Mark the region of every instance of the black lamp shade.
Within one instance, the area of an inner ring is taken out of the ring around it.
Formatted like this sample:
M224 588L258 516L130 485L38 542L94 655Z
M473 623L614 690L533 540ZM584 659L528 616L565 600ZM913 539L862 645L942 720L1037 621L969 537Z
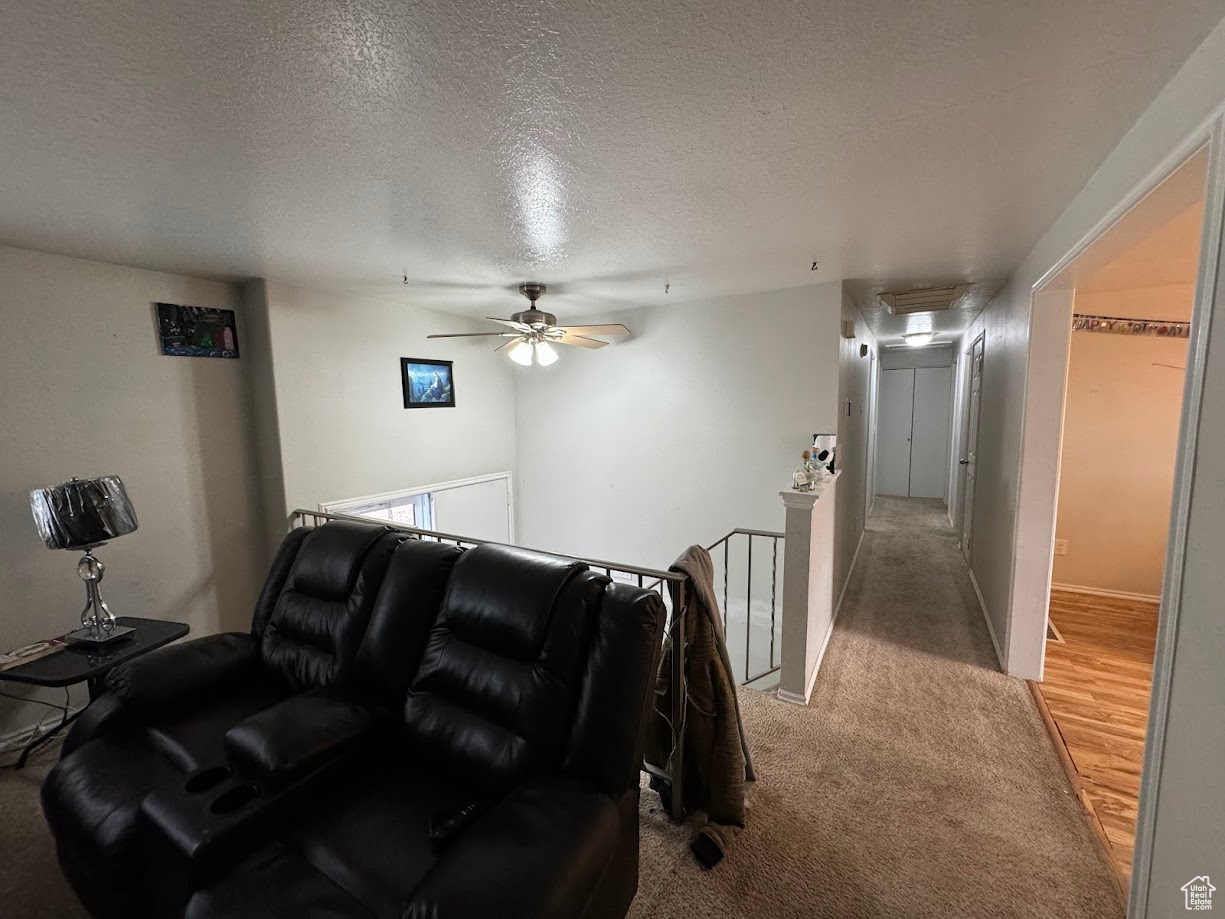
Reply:
M83 549L135 531L138 525L135 511L118 476L102 476L94 479L74 479L61 485L33 490L30 495L32 513L40 535L50 549Z

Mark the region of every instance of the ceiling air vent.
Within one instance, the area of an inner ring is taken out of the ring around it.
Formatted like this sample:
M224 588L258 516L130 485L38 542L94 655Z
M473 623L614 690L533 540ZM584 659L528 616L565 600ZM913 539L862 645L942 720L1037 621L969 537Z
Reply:
M943 311L950 309L962 296L970 290L970 284L953 286L916 289L878 294L879 298L893 315L907 315L915 313Z

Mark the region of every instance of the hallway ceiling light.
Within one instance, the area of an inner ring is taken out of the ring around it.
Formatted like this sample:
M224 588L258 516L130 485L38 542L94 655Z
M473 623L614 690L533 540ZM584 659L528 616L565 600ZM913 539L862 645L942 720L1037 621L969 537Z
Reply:
M908 333L902 336L906 344L912 347L921 347L930 344L934 338L934 333L930 331Z
M547 291L544 284L528 282L519 285L519 290L530 302L529 309L515 313L508 319L486 317L493 321L509 327L515 331L471 333L431 334L427 338L453 338L498 337L510 339L494 350L508 349L507 353L511 360L523 366L537 365L548 366L557 360L556 344L571 345L589 349L597 349L607 346L608 342L588 337L592 335L621 336L630 334L630 330L622 324L559 326L555 315L536 309L536 301Z

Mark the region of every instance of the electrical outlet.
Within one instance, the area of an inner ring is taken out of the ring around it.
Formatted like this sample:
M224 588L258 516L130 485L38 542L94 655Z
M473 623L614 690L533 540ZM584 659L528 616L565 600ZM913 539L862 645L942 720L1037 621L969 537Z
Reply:
M1068 541L1065 539L1055 539L1055 548L1054 552L1056 556L1066 556L1068 553Z

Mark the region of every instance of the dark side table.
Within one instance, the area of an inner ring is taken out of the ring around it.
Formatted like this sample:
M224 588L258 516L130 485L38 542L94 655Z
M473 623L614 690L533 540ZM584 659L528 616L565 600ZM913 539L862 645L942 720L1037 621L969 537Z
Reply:
M115 625L132 627L135 632L100 647L71 644L53 654L0 672L0 680L46 687L64 687L83 682L87 683L91 702L105 689L105 676L112 668L172 642L188 634L189 626L184 623L132 617L118 617ZM79 712L70 717L66 717L53 729L32 740L23 750L15 768L21 769L31 753L58 733L78 716Z

